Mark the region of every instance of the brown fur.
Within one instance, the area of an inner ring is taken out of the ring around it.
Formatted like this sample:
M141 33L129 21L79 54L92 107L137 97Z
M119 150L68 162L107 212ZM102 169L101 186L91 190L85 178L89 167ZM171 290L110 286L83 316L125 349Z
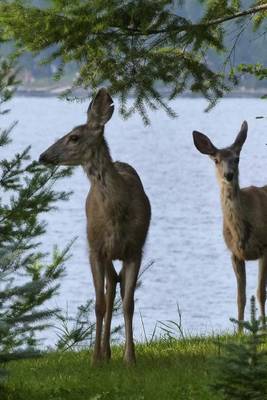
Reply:
M125 163L117 162L113 163L109 157L106 157L106 171L102 173L102 180L104 177L104 182L89 176L90 172L86 171L92 183L91 188L86 201L86 211L88 223L87 229L90 251L96 253L100 257L110 260L127 260L139 255L145 241L150 217L150 205L137 172L129 165ZM106 151L108 155L107 147Z
M75 128L52 146L40 156L40 161L48 164L65 165L82 165L92 184L86 201L87 233L90 250L90 259L96 295L96 337L93 360L94 363L104 359L109 359L111 354L110 347L110 329L116 286L116 282L120 282L125 323L126 341L124 359L127 363L135 363L135 356L132 327L132 323L134 308L134 293L142 257L142 251L146 238L149 226L151 213L149 201L137 172L129 164L112 161L107 144L104 137L104 125L111 118L114 108L112 99L105 89L101 89L88 108L88 123ZM118 276L112 264L112 260L122 260L123 268ZM106 281L106 291L103 289Z
M221 187L221 196L224 224L224 230L223 230L225 241L228 247L236 257L243 261L248 260L256 260L263 256L267 245L267 186L261 188L252 186L247 188L240 189L239 186L234 189L231 187ZM233 191L237 193L234 196Z
M223 214L223 232L225 241L227 246L232 253L232 261L237 280L238 296L237 295L238 309L238 319L243 321L246 298L245 291L246 285L245 260L260 260L259 267L259 283L257 292L260 305L262 319L265 320L266 285L267 281L267 186L261 187L252 186L247 188L240 189L238 175L238 163L241 150L247 136L247 123L244 122L238 135L234 143L229 147L225 149L217 149L211 142L208 137L198 132L193 133L194 141L195 145L200 152L207 154L215 161L217 176L221 190L221 203Z

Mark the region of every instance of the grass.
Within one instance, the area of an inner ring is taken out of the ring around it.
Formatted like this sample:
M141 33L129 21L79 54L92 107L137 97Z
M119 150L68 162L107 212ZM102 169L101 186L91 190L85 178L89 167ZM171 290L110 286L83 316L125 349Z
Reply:
M0 394L1 400L105 400L127 400L166 400L170 399L193 400L219 400L219 396L212 395L209 389L213 374L212 359L218 355L218 346L214 344L216 338L197 338L178 340L164 340L156 341L150 344L137 344L137 365L133 367L125 367L122 362L122 346L113 347L112 362L93 369L90 364L90 355L87 351L58 353L50 353L39 359L18 361L8 364L10 375L4 389L4 393ZM219 340L227 341L229 337L223 337Z

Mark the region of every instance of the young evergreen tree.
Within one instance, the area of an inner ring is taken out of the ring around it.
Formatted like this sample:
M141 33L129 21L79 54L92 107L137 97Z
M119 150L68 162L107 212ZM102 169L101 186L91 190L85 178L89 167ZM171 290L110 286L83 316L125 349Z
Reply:
M221 399L228 400L262 400L267 398L267 353L266 349L267 337L266 331L262 326L262 321L256 319L256 314L255 297L251 297L251 317L250 321L240 322L232 320L237 324L245 329L246 334L240 337L236 341L226 344L221 347L221 356L216 364L217 375L215 376L212 388L215 393L219 394Z
M39 250L40 238L45 232L45 223L39 220L41 213L50 211L58 200L64 200L68 198L68 193L53 191L53 185L57 180L70 174L70 170L45 169L35 162L30 162L29 147L21 153L16 155L10 160L0 158L0 365L12 359L31 356L36 349L37 340L34 333L44 329L48 326L49 320L56 310L48 309L44 304L57 293L60 279L64 271L64 262L67 258L68 246L61 252L55 248L50 262L46 262L47 257ZM0 60L0 116L7 112L4 105L13 95L16 85L16 74L12 61ZM0 150L10 142L10 134L15 124L6 129L0 129ZM0 368L0 382L4 375L4 370Z
M236 71L232 68L227 81L224 74L208 61L208 51L224 52L225 48L224 38L227 31L227 22L233 20L244 22L252 18L256 30L266 22L267 2L260 0L195 0L195 6L202 5L197 20L186 17L186 2L179 0L82 0L52 0L39 4L34 1L12 0L2 0L0 6L0 23L5 32L6 38L15 40L20 51L29 51L38 54L49 48L49 56L43 61L48 63L58 58L62 63L56 75L58 79L63 75L65 66L74 60L79 66L79 75L73 86L93 90L102 85L107 85L110 93L119 97L121 114L126 118L136 111L141 113L145 123L148 123L147 107L153 110L163 107L170 116L176 115L167 102L185 91L201 94L209 101L212 107L236 80ZM239 68L242 73L256 73L259 67L254 71L253 67L244 65ZM135 98L130 107L126 108L126 100L130 93ZM267 77L266 69L262 66L260 73ZM163 96L160 88L164 87L168 100ZM241 24L240 33L245 28Z

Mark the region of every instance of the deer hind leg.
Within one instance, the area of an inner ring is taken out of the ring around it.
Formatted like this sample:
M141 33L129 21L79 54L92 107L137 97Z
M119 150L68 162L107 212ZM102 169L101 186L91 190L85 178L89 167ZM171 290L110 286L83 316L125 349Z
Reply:
M125 271L123 267L119 274L120 291L120 293L122 301L123 301L124 297L125 287Z
M90 260L94 286L96 299L95 303L96 325L96 333L94 349L93 355L92 364L97 364L101 359L101 341L103 321L106 305L105 303L104 288L105 263L96 256L92 254L90 256Z
M118 276L112 263L106 265L105 275L106 277L106 292L105 296L106 302L106 309L104 321L104 331L102 343L102 347L101 351L103 359L109 360L111 356L110 341L110 335L112 315L115 296L116 294L116 287L118 280Z
M232 255L232 263L234 271L236 276L237 282L237 294L238 316L238 320L243 322L244 318L244 313L246 302L246 279L245 262L241 260L240 260L234 255ZM239 331L242 331L242 327L239 327Z
M123 268L120 275L121 285L121 292L122 296L123 308L125 327L125 335L126 343L125 341L124 362L127 364L134 364L136 360L135 355L135 351L133 339L133 325L134 303L134 294L141 262L141 257L137 257L135 260L127 261L123 262Z
M264 326L266 326L265 315L265 310L266 294L267 274L267 251L259 261L259 268L258 281L257 296L260 307L260 313L263 323Z

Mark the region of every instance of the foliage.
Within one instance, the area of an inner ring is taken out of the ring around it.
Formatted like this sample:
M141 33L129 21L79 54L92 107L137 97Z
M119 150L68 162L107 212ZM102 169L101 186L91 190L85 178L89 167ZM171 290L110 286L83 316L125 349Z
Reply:
M45 233L45 224L40 219L40 214L55 208L55 203L59 200L64 200L68 199L68 193L53 191L53 184L59 179L70 174L70 170L45 169L35 162L30 162L29 147L21 153L16 155L10 160L2 158L0 162L0 186L1 190L0 205L0 364L14 359L31 356L35 350L37 342L35 333L47 327L50 318L56 310L45 308L46 302L56 294L64 271L64 263L67 257L69 245L61 252L55 247L51 262L47 262L47 255L42 253L39 249L41 236ZM12 61L0 60L0 116L9 111L3 108L6 102L11 99L17 83L15 66ZM10 134L15 124L5 129L0 129L0 150L10 143ZM0 368L0 380L5 372Z
M108 85L110 93L118 95L120 102L120 111L124 117L129 117L135 110L141 113L145 123L149 123L146 107L155 110L162 106L170 116L175 116L175 112L171 109L159 88L163 85L170 101L187 90L201 94L209 100L211 107L229 88L223 73L219 72L208 62L207 51L211 49L217 52L225 51L224 39L226 32L224 24L228 19L245 18L254 15L255 29L264 24L267 6L261 1L252 2L235 0L227 1L201 0L202 14L195 23L185 14L186 6L183 1L165 0L110 0L88 0L78 1L52 0L46 3L46 7L37 7L33 1L1 1L0 12L0 21L4 29L6 39L15 39L20 52L28 50L36 54L45 54L44 63L50 63L58 58L61 62L56 77L61 78L68 63L75 61L79 67L79 75L73 86L94 90L101 85ZM254 6L256 11L239 15L245 6ZM126 100L129 95L133 95L133 102L127 109ZM43 53L44 49L50 52ZM258 10L257 6L263 7Z
M251 320L243 322L233 321L244 328L248 333L248 335L242 336L239 341L225 344L221 348L222 354L217 363L218 372L215 378L215 382L212 386L214 391L222 395L222 399L229 400L261 400L267 398L267 352L265 347L267 335L265 330L261 327L262 321L256 319L255 297L251 298Z
M182 323L182 313L178 303L177 306L177 311L178 319L176 322L175 320L159 321L159 327L163 334L165 339L167 338L169 340L185 339L185 334L184 329Z
M55 326L57 332L58 340L57 345L57 349L61 351L65 351L81 349L85 348L92 348L94 344L95 338L95 322L92 322L91 318L94 313L94 300L88 300L86 304L79 306L75 317L70 317L67 311L65 315L61 312L57 314L56 319L60 324ZM121 301L116 301L114 305L113 312L113 317L119 313L121 306ZM119 325L112 329L111 334L111 338L115 336L121 332L122 327Z
M267 76L267 67L261 64L261 63L258 63L254 64L239 64L238 68L236 69L242 74L240 75L249 74L255 76L258 80L263 81L261 80L266 80ZM266 94L261 97L263 98L267 98L267 94Z

